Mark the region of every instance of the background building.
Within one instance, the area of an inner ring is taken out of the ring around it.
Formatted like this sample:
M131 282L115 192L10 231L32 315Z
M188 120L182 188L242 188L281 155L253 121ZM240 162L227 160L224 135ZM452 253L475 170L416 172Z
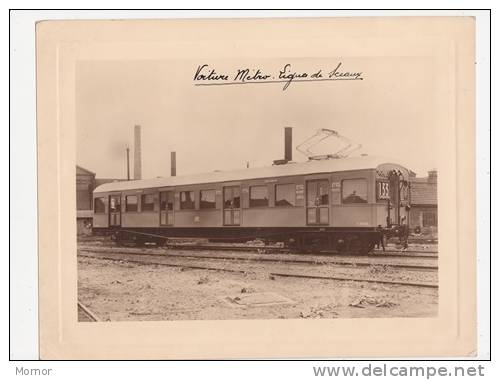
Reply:
M412 232L419 229L422 233L431 234L437 233L438 220L437 203L437 170L428 171L428 177L422 178L418 178L414 177L410 178L411 200L410 223L410 228Z
M92 192L95 187L95 173L76 165L76 196L77 218L77 235L88 234L91 232L92 218Z
M80 166L76 165L76 198L77 220L77 234L80 235L90 234L92 224L93 212L92 191L98 186L102 184L111 182L122 181L122 179L117 179L95 178L96 174L93 172Z

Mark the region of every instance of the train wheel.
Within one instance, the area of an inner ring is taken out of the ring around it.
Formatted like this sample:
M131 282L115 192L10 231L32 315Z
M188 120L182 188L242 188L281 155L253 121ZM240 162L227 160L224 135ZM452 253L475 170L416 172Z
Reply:
M324 250L328 248L328 243L327 239L323 237L309 236L301 236L297 247L299 250L301 252L309 254L319 253Z
M359 239L355 239L349 242L349 252L356 255L361 253L362 251L363 246L361 241Z
M360 253L361 254L366 255L370 254L373 250L375 246L375 243L366 241L364 241Z
M339 253L344 254L348 251L348 244L345 239L338 239L336 242L335 246L335 250Z
M123 240L122 240L115 240L115 244L120 247L126 246L125 245Z
M166 247L168 244L168 239L164 238L165 239L157 239L155 242L157 247Z
M294 252L298 251L299 247L299 243L297 238L289 238L284 241L284 247L290 251L290 252Z
M366 241L362 239L358 236L352 235L350 235L346 237L347 246L347 250L349 253L358 255L361 254L365 254L369 248Z

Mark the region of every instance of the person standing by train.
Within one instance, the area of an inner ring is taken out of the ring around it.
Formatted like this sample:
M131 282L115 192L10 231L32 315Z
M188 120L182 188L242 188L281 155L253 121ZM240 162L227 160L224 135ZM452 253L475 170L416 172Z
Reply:
M399 241L402 246L402 251L406 251L408 249L408 245L409 229L408 225L406 222L406 216L403 216L401 220L401 224L400 228L401 228L399 236Z

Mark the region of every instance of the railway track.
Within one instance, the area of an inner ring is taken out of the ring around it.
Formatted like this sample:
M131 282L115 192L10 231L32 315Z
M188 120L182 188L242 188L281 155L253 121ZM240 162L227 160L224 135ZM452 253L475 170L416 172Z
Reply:
M159 253L149 253L138 250L130 250L125 254L132 254L140 256L161 257L168 257L194 259L222 260L224 261L228 260L236 262L264 262L287 264L325 265L342 266L348 266L351 268L364 268L379 265L386 265L393 268L406 270L429 271L437 271L439 266L433 265L416 265L392 263L361 262L359 261L342 261L326 259L294 259L272 258L263 256L245 257L230 255L211 255L177 254L169 252L163 255ZM81 248L79 251L84 252L100 252L108 254L123 255L123 252L117 252L106 250L101 250Z
M249 271L240 269L216 267L203 265L195 265L188 263L174 263L164 261L170 256L163 256L156 254L135 254L131 253L125 254L116 252L110 255L102 255L98 252L92 252L98 255L87 254L79 254L79 256L94 259L134 263L140 265L155 265L185 269L203 270L243 274L249 273ZM274 271L269 273L269 276L273 277L303 278L301 279L317 279L339 281L346 281L383 284L427 288L438 288L437 284L425 282L397 281L381 279L338 276L330 276L316 275L304 273L282 272L276 272ZM133 258L123 257L127 255L136 256ZM208 259L205 257L197 257L197 259ZM184 259L186 257L181 255ZM282 261L280 263L287 263Z
M165 247L169 249L180 249L188 250L192 249L203 250L237 251L258 251L275 252L293 254L303 254L303 253L285 248L276 246L262 246L240 245L236 245L232 246L228 245L202 245L180 244L167 244ZM425 258L430 257L432 258L437 257L437 251L412 250L404 252L396 250L388 250L384 251L378 250L371 254L358 256L371 257L416 257L420 258L421 257ZM322 251L316 254L319 254L337 256L349 255L345 253L340 253L333 251Z
M423 251L384 251L386 252L380 251L376 251L372 253L367 255L362 255L362 257L383 257L404 258L408 258L429 259L437 259L438 257L437 252Z
M82 303L79 300L77 303L78 307L79 321L88 321L95 322L99 322L100 318L95 315L91 310Z
M214 251L224 251L251 252L262 254L263 252L270 253L277 253L295 255L304 255L304 253L277 246L265 246L243 245L225 245L203 244L168 244L163 247L164 249L185 250ZM434 259L438 257L438 251L411 250L409 251L387 250L385 251L377 250L369 254L359 255L358 254L340 253L333 251L323 251L315 253L315 255L334 256L342 257L346 256L369 257L383 257L406 258L427 258ZM157 246L145 246L150 249L157 249ZM131 248L125 246L123 248Z
M303 253L285 248L274 246L245 246L237 245L239 246L217 245L199 245L177 244L167 244L165 247L169 249L188 250L208 250L231 251L243 251L272 252L292 254L303 254ZM374 253L362 255L357 255L361 257L399 257L433 258L437 257L437 251L425 251L421 250L415 251L408 251L404 252L395 250L388 250L384 251L374 251ZM322 251L315 254L318 254L332 256L345 256L349 254L330 251Z

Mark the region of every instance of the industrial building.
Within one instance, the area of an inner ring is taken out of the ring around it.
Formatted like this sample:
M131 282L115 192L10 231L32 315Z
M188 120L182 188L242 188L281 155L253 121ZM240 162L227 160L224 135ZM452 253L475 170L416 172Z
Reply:
M77 219L77 234L80 235L90 234L91 230L93 213L92 196L92 192L96 187L105 183L123 181L123 179L97 178L95 173L76 164L76 197Z
M410 229L413 231L420 231L426 234L433 234L437 233L438 219L437 192L437 170L430 170L427 177L418 178L416 177L410 178L411 205L410 218Z
M126 151L127 179L105 178L97 178L95 173L76 164L76 197L77 219L77 234L80 235L90 234L93 220L93 208L92 193L95 188L105 183L116 182L130 180L129 150L127 146ZM141 125L134 125L134 180L142 179L141 141ZM172 152L173 165L175 166L175 152Z

